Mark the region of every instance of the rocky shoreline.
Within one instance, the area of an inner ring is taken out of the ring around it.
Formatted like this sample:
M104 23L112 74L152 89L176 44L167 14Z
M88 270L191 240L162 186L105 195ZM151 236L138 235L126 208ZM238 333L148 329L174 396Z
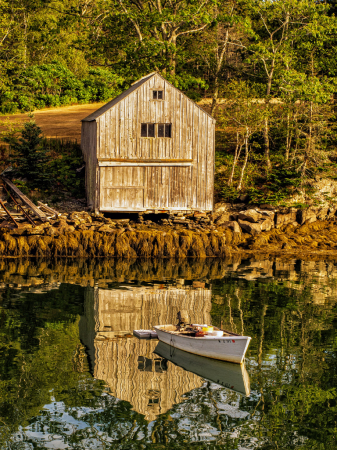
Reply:
M227 257L234 253L261 254L337 254L337 224L336 207L311 207L304 209L289 208L255 207L242 205L218 204L213 214L199 213L171 216L152 215L152 220L147 220L147 215L140 214L136 220L111 218L84 211L63 214L54 220L38 224L35 228L31 225L23 225L18 228L0 228L0 257L63 257L84 258L88 257L145 258L186 258Z

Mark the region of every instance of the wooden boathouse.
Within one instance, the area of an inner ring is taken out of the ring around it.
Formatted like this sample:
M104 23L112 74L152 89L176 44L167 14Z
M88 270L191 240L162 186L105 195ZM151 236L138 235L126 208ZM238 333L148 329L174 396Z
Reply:
M86 164L86 192L88 205L97 212L136 212L147 211L160 212L211 211L213 207L215 121L211 116L159 74L154 72L135 82L130 88L86 118L82 120L81 146Z

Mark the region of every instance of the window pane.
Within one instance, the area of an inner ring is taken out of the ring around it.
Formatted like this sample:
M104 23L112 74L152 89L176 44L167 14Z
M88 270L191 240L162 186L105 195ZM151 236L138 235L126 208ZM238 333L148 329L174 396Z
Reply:
M171 124L165 124L165 137L171 138Z
M147 124L142 123L141 126L141 137L147 137Z
M153 99L157 99L157 91L153 91Z
M155 137L155 124L148 124L148 137Z
M164 124L158 124L158 137L163 137L165 136L164 132L165 126Z
M158 99L163 99L163 91L158 91Z

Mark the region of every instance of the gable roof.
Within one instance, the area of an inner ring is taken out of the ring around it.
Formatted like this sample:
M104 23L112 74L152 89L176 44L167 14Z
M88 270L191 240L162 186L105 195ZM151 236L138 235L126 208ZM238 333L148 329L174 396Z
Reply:
M163 79L175 89L179 90L169 82L157 72L152 72L133 83L129 88L119 95L88 116L80 121L82 122L87 121L87 122L94 121L99 117L133 92L145 83L151 78L157 74L159 76ZM207 112L192 100L186 96L189 100L203 112L211 118L215 123L215 119ZM184 93L181 94L185 95Z

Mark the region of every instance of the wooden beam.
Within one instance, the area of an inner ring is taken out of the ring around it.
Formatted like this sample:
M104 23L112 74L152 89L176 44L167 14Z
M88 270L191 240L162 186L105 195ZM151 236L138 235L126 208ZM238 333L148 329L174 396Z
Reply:
M6 178L2 176L2 180L6 183L8 187L12 189L12 190L28 208L42 221L44 222L48 220L48 219L45 213L39 209L30 201L28 197L27 197L10 181Z
M152 163L164 164L165 163L172 163L176 164L181 163L192 163L194 159L141 159L119 158L98 158L99 163L100 162L113 162L134 163L141 163L145 165Z
M0 204L7 214L9 218L14 224L18 229L18 225L14 218L7 209L2 201L0 199Z
M177 162L172 163L166 162L160 162L154 163L144 162L138 163L140 162L123 162L103 161L99 161L98 165L100 166L98 167L150 167L154 166L177 167L188 167L193 166L193 163L189 162L183 162L175 163Z
M61 216L61 213L60 213L55 210L51 208L47 205L42 203L42 202L39 201L37 202L40 208L43 208L48 212L55 215L56 217L57 219L60 214Z

